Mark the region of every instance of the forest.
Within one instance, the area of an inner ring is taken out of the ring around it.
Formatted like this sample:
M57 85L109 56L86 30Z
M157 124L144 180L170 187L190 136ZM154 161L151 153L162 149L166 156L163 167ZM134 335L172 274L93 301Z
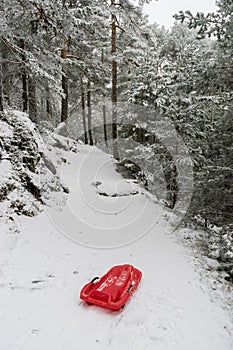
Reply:
M156 193L165 203L168 208L173 209L179 199L179 192L185 177L192 177L192 191L189 205L184 214L184 223L190 225L202 225L210 234L209 248L213 256L232 266L233 253L229 248L233 243L232 226L233 203L232 184L233 167L232 146L233 121L232 117L233 19L233 0L218 0L216 13L205 15L201 13L193 14L189 11L181 11L173 17L177 20L169 31L155 24L150 24L142 6L150 0L125 0L0 0L0 110L18 110L25 111L43 134L59 126L66 126L70 137L86 144L99 146L111 153L118 162L117 168L127 177L137 178L148 190ZM189 154L175 153L176 141L181 139ZM159 162L166 182L160 180L158 167L150 166L155 159ZM123 151L120 142L123 138L128 142ZM138 151L129 149L132 141ZM192 174L187 172L192 164ZM158 121L165 120L165 126Z

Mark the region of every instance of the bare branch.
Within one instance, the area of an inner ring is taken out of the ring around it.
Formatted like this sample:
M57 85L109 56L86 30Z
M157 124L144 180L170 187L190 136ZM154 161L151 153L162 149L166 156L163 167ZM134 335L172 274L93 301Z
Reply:
M79 60L84 60L84 57L80 56L70 55L65 56L68 58Z
M116 27L120 29L122 32L126 32L122 27L117 24Z

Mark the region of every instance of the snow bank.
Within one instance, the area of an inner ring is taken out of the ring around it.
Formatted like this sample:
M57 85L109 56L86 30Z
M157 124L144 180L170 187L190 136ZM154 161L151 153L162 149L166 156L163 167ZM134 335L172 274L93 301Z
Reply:
M14 222L17 215L33 216L37 214L42 210L43 206L50 199L52 191L63 192L67 192L58 175L48 150L42 138L35 125L31 121L26 113L11 110L0 113L0 171L1 175L0 182L0 217L1 221L10 220Z

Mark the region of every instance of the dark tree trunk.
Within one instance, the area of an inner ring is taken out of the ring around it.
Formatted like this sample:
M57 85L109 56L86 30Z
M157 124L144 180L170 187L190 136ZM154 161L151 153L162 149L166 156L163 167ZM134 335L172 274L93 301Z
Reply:
M4 107L3 102L4 104L3 93L3 66L4 52L3 43L0 39L0 111L3 111ZM0 6L0 11L1 17L4 16L4 4L3 2ZM3 21L5 20L2 17Z
M27 75L28 74L24 73L22 75L22 81L23 91L22 95L23 105L23 111L26 112L28 111L28 99L27 82Z
M88 87L87 94L87 100L88 116L88 128L89 140L89 144L92 145L93 145L92 128L92 118L91 101L91 85L90 80L88 80L88 84L87 89Z
M52 119L52 106L51 99L50 90L48 86L46 88L46 107L47 117L50 119Z
M23 108L23 112L27 112L28 110L28 92L27 79L27 75L25 67L26 59L25 53L23 51L22 53L21 57L22 59L23 64L22 71L22 90L23 90L22 94ZM25 49L25 44L24 39L20 39L20 46L22 50L24 51Z
M8 49L4 43L2 41L1 45L2 57L2 91L3 97L6 102L10 107L11 103L11 99L10 99L12 83L12 76L9 71L9 65L7 61L8 55Z
M67 72L64 64L63 63L62 70L62 88L64 96L62 97L61 116L61 122L63 122L67 120L68 116L68 81ZM61 55L62 59L66 59L67 57L67 42L65 39L64 44L64 46L61 52Z
M36 82L34 78L30 77L28 77L28 99L29 115L30 119L34 122L37 123L37 105L36 88Z
M204 218L204 226L206 230L208 227L208 220L206 216Z
M107 131L107 127L106 116L106 107L107 106L103 105L103 118L104 134L104 138L106 147L108 147Z
M103 103L102 107L103 115L103 121L104 137L106 147L108 147L107 133L107 129L106 114L106 106L104 102ZM104 50L102 49L101 57L101 61L104 66ZM103 92L104 90L105 88L104 78L103 80ZM105 93L104 91L103 93L103 98L105 97Z
M3 105L3 85L2 70L2 62L1 58L2 58L0 55L0 111L3 111L4 107L3 109L4 106Z
M112 128L113 148L113 155L115 159L119 160L118 140L117 129L117 63L115 59L113 57L112 66ZM112 23L112 55L116 54L116 17L113 13L111 17ZM111 0L111 5L115 7L115 0Z
M67 77L65 68L63 66L62 71L62 86L64 97L62 97L62 101L61 118L61 122L63 122L67 120L68 116L68 79Z
M83 84L82 77L81 80L81 102L82 108L83 124L84 136L84 140L85 144L88 144L88 136L87 131L86 118L85 101L85 96Z

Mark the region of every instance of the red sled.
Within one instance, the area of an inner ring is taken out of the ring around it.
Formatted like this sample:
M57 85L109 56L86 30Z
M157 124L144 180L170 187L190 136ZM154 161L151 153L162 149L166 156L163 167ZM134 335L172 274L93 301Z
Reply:
M141 271L135 268L131 265L125 264L126 265L113 266L102 278L97 277L93 278L92 281L85 285L82 289L80 293L80 298L86 301L87 303L96 305L113 310L118 310L123 307L131 295L136 289L141 279L142 275ZM99 281L95 282L98 278Z

